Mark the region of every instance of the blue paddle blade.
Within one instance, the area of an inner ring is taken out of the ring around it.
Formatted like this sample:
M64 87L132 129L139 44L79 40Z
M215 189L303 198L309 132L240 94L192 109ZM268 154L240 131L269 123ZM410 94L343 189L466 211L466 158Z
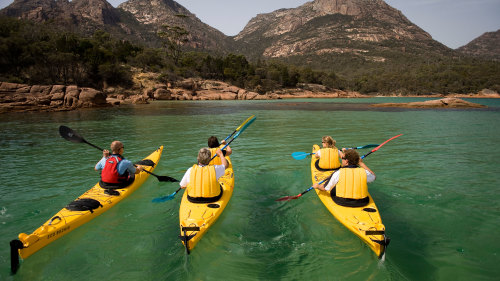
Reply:
M155 203L160 203L171 200L174 198L175 194L175 193L173 194L169 194L171 195L155 198L151 201Z
M299 152L295 152L291 154L294 159L298 160L302 160L306 158L308 158L306 157L310 155L313 153Z
M371 144L367 145L361 146L354 148L357 149L362 149L376 147L380 145L378 144Z

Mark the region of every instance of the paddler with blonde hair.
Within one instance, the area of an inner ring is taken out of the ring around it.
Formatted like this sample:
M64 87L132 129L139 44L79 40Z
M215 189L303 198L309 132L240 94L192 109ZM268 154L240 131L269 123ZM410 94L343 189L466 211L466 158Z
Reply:
M336 141L330 136L322 136L322 148L315 153L313 157L319 158L318 168L326 170L331 170L339 168L341 165L340 157L341 159L343 156L343 152L339 150L336 146Z

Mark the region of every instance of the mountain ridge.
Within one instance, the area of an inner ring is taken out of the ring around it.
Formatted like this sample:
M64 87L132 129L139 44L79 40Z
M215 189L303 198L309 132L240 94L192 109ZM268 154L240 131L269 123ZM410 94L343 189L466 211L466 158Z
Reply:
M115 8L105 0L15 0L12 4L0 10L0 14L39 22L54 21L65 27L81 31L88 36L98 29L102 29L125 39L137 42L141 41L147 46L159 47L163 40L157 36L163 25L179 26L189 31L187 48L221 53L236 52L252 58L280 58L296 60L300 63L318 60L317 56L327 56L334 57L343 56L375 62L383 62L395 57L417 56L425 54L431 56L453 56L455 52L432 38L428 33L410 21L405 15L382 0L313 0L295 8L279 9L269 13L257 14L236 36L227 36L218 30L203 22L187 9L174 0L130 0L122 3ZM488 48L475 48L467 45L457 49L459 53L471 56L481 56L480 52L487 52ZM490 54L482 57L491 58L497 56ZM490 52L500 52L490 47Z

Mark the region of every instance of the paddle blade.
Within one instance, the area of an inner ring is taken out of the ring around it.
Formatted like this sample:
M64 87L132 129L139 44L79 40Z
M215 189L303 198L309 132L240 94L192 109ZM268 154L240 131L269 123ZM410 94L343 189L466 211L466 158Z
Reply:
M277 201L287 201L292 200L290 199L294 196L287 196L274 200Z
M312 154L313 153L299 152L293 152L292 155L293 158L297 160L302 160L306 158L307 158L307 156Z
M362 146L360 146L353 149L363 149L375 147L379 146L379 144L371 144Z
M168 176L160 176L158 175L157 177L160 182L178 182L180 181L176 179Z
M65 139L75 143L81 143L85 142L84 138L79 135L70 128L62 125L59 128L59 132L61 136L61 137L65 138Z
M175 196L181 189L180 187L179 189L178 189L173 193L167 196L159 197L152 200L152 202L157 203L159 203L172 200Z
M248 122L251 120L257 118L253 115L251 116L244 121L236 130L236 131L240 130L242 126L243 126Z
M298 194L300 195L290 196L288 196L277 199L274 201L289 201L295 199L296 199L302 196L302 194Z
M154 167L155 165L155 164L152 160L148 159L143 159L145 160L141 160L135 163L135 165L149 166Z
M175 194L171 194L171 195L155 198L151 201L154 203L160 203L172 200L174 198Z

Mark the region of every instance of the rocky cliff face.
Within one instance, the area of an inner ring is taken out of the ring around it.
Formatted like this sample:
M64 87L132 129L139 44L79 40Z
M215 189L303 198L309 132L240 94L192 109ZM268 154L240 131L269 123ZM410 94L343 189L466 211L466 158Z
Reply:
M461 53L473 56L482 57L495 60L500 62L500 29L495 32L487 32L472 41L466 45L461 47L456 50Z
M228 47L228 42L229 38L219 31L202 22L197 17L175 1L169 0L130 0L119 5L118 7L130 13L141 23L150 27L156 32L160 31L163 25L176 26L180 26L189 32L188 38L190 47L198 49L219 50L226 50Z
M349 53L363 57L368 60L383 61L387 58L382 54L389 48L395 47L399 52L411 52L416 53L429 51L436 52L446 52L448 48L432 39L430 35L412 23L399 11L391 7L381 0L315 0L293 9L283 9L267 14L261 14L252 19L240 33L233 38L239 43L238 49L250 55L263 55L267 57L286 57L300 55L344 54Z
M118 37L132 41L141 41L149 45L157 44L158 41L155 34L149 31L143 26L131 15L120 9L116 9L105 0L75 0L71 1L65 0L15 0L12 4L0 11L0 15L2 15L40 22L50 22L63 29L79 32L87 36L91 35L97 30L104 30Z

